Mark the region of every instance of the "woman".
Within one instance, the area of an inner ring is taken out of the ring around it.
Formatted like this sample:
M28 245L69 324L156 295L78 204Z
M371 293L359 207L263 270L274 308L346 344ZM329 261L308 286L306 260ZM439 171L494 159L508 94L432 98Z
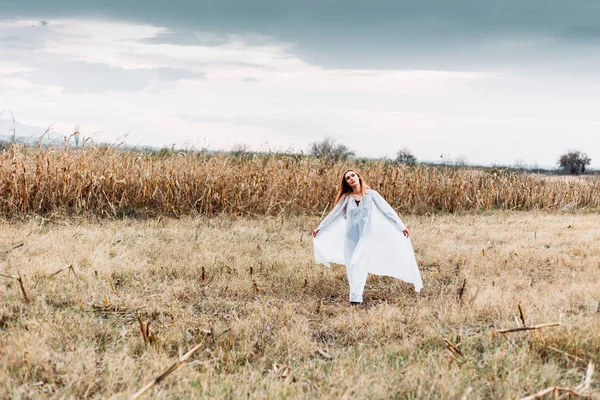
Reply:
M350 304L362 304L364 287L369 273L394 277L413 284L418 293L422 287L422 281L409 237L409 232L392 207L374 190L370 189L355 170L348 170L343 175L335 201L335 207L312 233L314 249L315 261L328 266L330 262L345 264L350 288Z

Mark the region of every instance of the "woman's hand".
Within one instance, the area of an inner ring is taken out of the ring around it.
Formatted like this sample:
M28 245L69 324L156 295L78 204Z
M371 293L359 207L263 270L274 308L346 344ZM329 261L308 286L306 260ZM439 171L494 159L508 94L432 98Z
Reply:
M316 236L319 231L320 230L316 229L312 231L312 236L315 237L316 237Z
M409 236L409 231L406 229L402 231L402 232L407 239Z

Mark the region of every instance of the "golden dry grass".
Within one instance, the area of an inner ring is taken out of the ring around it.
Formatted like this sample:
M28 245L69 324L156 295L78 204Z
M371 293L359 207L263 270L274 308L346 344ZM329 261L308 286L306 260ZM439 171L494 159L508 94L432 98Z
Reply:
M584 180L539 177L496 170L486 172L454 168L423 166L414 167L396 166L381 160L331 163L297 155L264 155L254 156L243 154L238 157L224 154L162 152L151 155L133 151L122 151L109 148L51 148L38 150L19 146L10 146L0 152L0 215L8 218L59 213L116 217L131 216L165 216L199 215L212 216L224 213L240 215L320 215L332 199L341 174L349 167L359 168L368 182L394 206L403 212L414 213L478 211L496 209L518 210L600 208L600 179L596 177Z
M365 293L366 307L347 308L347 283L342 265L329 268L313 264L310 232L318 222L317 217L193 218L134 221L43 220L38 217L18 223L4 223L0 230L0 273L15 275L20 271L31 302L26 304L16 280L0 277L0 398L127 398L159 374L194 345L201 344L201 350L148 394L147 398L457 398L471 386L470 398L515 398L555 385L573 388L582 383L589 361L600 367L600 315L597 311L600 289L600 215L592 214L496 212L484 215L406 216L404 220L410 228L425 286L421 294L415 294L409 285L390 278L369 277ZM490 339L489 330L520 326L517 304L521 303L527 325L560 321L562 326ZM137 311L157 340L145 346L136 315ZM595 374L588 394L599 398L600 386ZM50 278L50 273L72 264L77 278L67 269ZM445 339L457 346L463 356L448 350ZM333 357L329 360L317 352L317 347Z

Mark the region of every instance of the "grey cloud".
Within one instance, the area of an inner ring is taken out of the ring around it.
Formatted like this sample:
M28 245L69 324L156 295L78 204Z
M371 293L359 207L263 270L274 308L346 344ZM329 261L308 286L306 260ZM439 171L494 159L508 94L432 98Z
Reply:
M189 80L205 80L207 75L205 72L197 72L184 69L168 67L158 68L154 69L158 76L162 80L168 81Z
M111 91L128 92L140 91L155 80L171 82L186 79L206 79L206 74L182 69L172 68L140 69L134 69L130 70L97 63L71 62L57 62L47 64L45 68L36 70L25 75L27 79L36 84L61 86L72 92L86 92L103 93Z
M109 66L105 64L96 64L79 62L61 63L57 62L35 71L28 74L28 79L36 84L62 86L68 91L73 92L91 92L104 93L111 90L127 92L132 92L142 90L148 83L148 74L144 71L128 70Z
M172 57L167 54L154 55L144 54L142 55L130 54L128 59L137 60L144 62L153 62L157 64L168 65L177 65L181 68L185 69L194 70L202 69L212 67L235 67L250 68L260 70L272 70L273 67L264 64L234 61L226 61L219 59L208 59L202 62L196 61L188 61L180 59L181 58Z
M16 27L8 27L0 25L0 54L3 60L10 60L21 64L25 64L32 60L32 64L45 63L46 56L40 51L45 48L48 38L49 30L46 28L48 24L45 20L40 22L33 22L27 25L23 25Z
M244 78L243 78L242 82L247 83L257 83L261 82L260 79L259 79L255 77L246 77Z
M169 28L173 31L148 41L156 43L194 44L206 39L188 33L198 31L215 33L216 42L230 34L260 34L294 45L294 51L304 59L315 64L340 68L449 69L467 70L477 68L510 66L529 62L531 58L550 60L564 56L556 53L563 45L576 46L585 38L576 32L565 35L572 27L595 27L600 16L600 3L595 0L578 0L576 4L559 0L506 0L494 3L476 0L387 0L307 1L279 0L233 1L192 0L148 1L142 6L134 0L107 0L100 3L93 0L0 0L4 12L11 16L48 18L77 16L111 18L148 23ZM505 39L511 41L531 41L531 45L518 47L495 47ZM545 40L535 43L536 38L549 39L556 38L556 44Z
M0 77L9 78L23 78L25 74L25 72L21 72L6 72L4 73L0 72Z
M344 139L352 136L352 132L356 127L356 123L351 122L335 114L327 113L311 113L310 115L301 112L291 115L262 116L242 115L233 115L228 116L204 114L178 114L177 116L182 120L193 123L214 124L230 124L242 126L249 126L263 128L292 137L299 138L303 140L317 140L327 136L333 136Z
M149 38L141 39L140 42L150 44L173 44L181 46L218 46L230 43L231 40L223 36L211 34L203 34L190 30L172 30L160 33L156 36Z
M473 0L370 0L304 0L255 0L251 1L229 0L173 0L169 1L149 0L142 6L135 0L21 0L0 0L1 10L8 16L46 19L61 17L95 17L147 23L168 28L170 32L148 39L147 43L170 43L183 45L223 43L229 35L264 36L293 45L292 51L308 62L330 68L483 70L533 66L585 53L588 49L578 47L598 44L592 30L577 27L595 27L600 17L600 3L596 0L579 0L575 3L562 0L504 0L500 2ZM215 36L190 34L197 31L209 32ZM519 42L518 46L504 45Z
M209 32L190 29L176 29L170 28L168 31L160 33L154 37L138 40L142 43L151 44L169 44L183 46L205 46L210 47L227 45L242 39L244 43L255 46L266 45L270 45L273 41L273 37L268 37L252 31L245 31L242 38L235 29L229 32L223 31L218 31ZM202 29L201 26L196 29Z
M30 26L26 27L22 27L10 29L4 29L0 27L0 51L2 52L2 56L7 58L12 55L7 53L10 51L33 50L42 48L44 44L45 40L44 36L46 32L37 28L36 26Z
M600 27L596 26L575 26L569 28L564 31L562 35L565 39L573 41L592 42L600 43Z
M230 116L212 115L203 115L179 114L178 117L183 120L189 122L213 124L226 124L243 125L265 127L271 127L275 125L285 125L288 120L287 118L268 117L260 116L246 116L234 115Z

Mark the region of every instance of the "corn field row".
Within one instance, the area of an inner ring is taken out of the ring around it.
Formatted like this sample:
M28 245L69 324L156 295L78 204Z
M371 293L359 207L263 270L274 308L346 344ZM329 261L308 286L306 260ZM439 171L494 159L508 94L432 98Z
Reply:
M241 215L320 214L329 209L342 173L348 168L357 168L371 187L377 190L401 213L411 213L479 211L495 209L531 210L540 209L578 209L586 207L600 207L600 180L596 178L584 181L547 178L510 172L423 166L410 167L390 164L383 161L340 162L334 163L296 155L235 156L226 154L184 153L153 154L107 148L56 148L38 149L13 145L0 151L0 216L11 218L35 214L68 213L114 217L194 214L211 216L222 213Z

